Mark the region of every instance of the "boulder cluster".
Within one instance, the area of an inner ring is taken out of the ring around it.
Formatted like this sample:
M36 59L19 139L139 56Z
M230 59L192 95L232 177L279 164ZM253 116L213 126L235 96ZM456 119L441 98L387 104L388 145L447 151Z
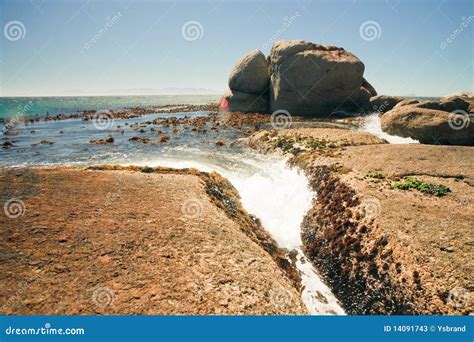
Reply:
M359 112L368 109L370 97L377 95L376 91L363 77L364 65L356 56L342 48L311 43L306 41L280 41L274 44L268 57L258 50L251 51L243 57L231 71L229 79L229 90L224 96L222 102L223 106L230 111L247 112L270 113L283 109L293 115L317 117L328 117L332 112L343 111Z
M317 44L301 40L289 41L285 40L274 43L268 58L259 50L253 50L240 59L231 72L228 81L229 89L223 97L220 104L222 109L233 112L270 113L285 111L292 115L325 118L336 112L367 113L375 112L381 115L382 129L389 134L412 138L428 144L474 145L474 124L469 123L474 114L469 113L470 97L452 96L443 98L437 101L422 101L394 96L378 95L375 89L364 77L364 65L360 59L350 52L340 47Z

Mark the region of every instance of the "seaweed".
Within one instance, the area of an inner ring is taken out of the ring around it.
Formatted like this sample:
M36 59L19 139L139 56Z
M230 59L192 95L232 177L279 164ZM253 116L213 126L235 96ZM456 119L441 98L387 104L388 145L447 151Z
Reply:
M386 178L384 174L380 172L374 171L372 172L370 172L366 173L366 177L377 179L384 179Z
M409 177L404 177L406 178L402 178L402 181L392 182L391 187L395 189L406 190L414 189L426 194L430 195L434 195L440 197L445 195L449 192L452 192L449 188L445 186L440 184L436 184L428 183Z

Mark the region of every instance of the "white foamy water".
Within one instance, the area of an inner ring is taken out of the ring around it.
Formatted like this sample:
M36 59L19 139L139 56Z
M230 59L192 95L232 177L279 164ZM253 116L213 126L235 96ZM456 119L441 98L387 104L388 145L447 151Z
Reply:
M359 130L370 133L385 140L391 144L413 144L420 142L411 138L406 138L388 134L388 133L382 131L382 129L379 114L373 114L368 116L367 116L366 120Z
M265 228L273 237L281 247L297 251L297 268L301 272L303 289L302 298L310 314L345 314L343 310L329 288L323 282L311 263L304 255L301 249L301 223L304 216L311 206L313 195L309 188L307 178L295 169L288 168L284 159L250 153L240 155L226 155L226 161L221 160L220 154L202 156L202 158L196 157L196 160L177 160L172 157L143 162L138 164L153 166L161 166L178 168L193 167L203 171L216 171L229 180L239 192L243 206L249 213L258 217Z
M159 127L172 138L168 144L141 144L131 143L128 139L139 134L155 142L157 137L148 126L144 133L139 133L130 126L152 120L158 115L150 114L139 118L115 120L114 124L125 131L114 134L114 143L106 146L90 144L90 139L107 138L109 133L105 131L98 131L90 121L68 120L53 122L40 122L15 128L15 135L3 139L11 139L14 146L9 149L0 149L0 167L72 165L91 165L104 164L165 166L177 168L193 167L202 171L216 171L228 179L238 190L243 205L248 212L259 218L266 230L270 233L280 246L297 252L297 267L301 273L303 289L302 298L310 314L345 314L330 290L321 280L311 263L301 251L300 225L306 212L311 206L311 202L314 194L309 189L306 177L294 169L290 169L280 157L263 155L229 143L217 148L215 142L222 138L227 142L236 140L242 133L236 129L212 131L209 126L207 134L196 134L192 130L181 128L180 135L175 135L172 127ZM207 112L183 113L160 114L159 117L206 116ZM37 145L41 140L52 140L55 144Z

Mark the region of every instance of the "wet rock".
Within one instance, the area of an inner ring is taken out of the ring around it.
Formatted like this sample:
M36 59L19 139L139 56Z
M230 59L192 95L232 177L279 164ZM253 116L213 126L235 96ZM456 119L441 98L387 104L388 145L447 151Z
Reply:
M2 148L7 149L13 147L14 147L13 143L9 141L5 141L5 142L1 144Z
M7 136L16 136L20 133L18 131L8 130L4 132L4 135Z
M56 142L45 140L43 140L37 143L32 144L31 146L47 145L51 145L55 143Z
M165 143L169 142L170 139L168 135L164 134L162 134L158 140L158 143Z
M88 143L92 144L105 145L109 144L114 143L114 138L111 136L110 136L106 139L93 139Z
M151 144L151 140L148 138L144 138L135 136L130 138L129 137L128 141L140 143L145 144Z

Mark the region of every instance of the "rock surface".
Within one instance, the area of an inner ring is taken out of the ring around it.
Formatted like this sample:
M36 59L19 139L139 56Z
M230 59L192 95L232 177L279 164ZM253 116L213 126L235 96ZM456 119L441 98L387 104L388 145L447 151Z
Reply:
M359 92L363 82L364 64L353 54L343 49L332 46L325 46L302 41L282 41L274 44L270 53L271 71L270 112L281 109L298 115L320 117L328 116L335 111L354 110L357 105L350 101L352 96L359 100Z
M466 114L458 115L444 111L420 107L423 103L396 108L384 114L381 118L382 130L390 134L416 139L425 144L467 145L469 146L474 145L474 125L470 124L470 117ZM427 102L423 105L430 107L438 105L440 103L432 102Z
M409 105L411 105L417 104L421 101L414 99L406 99L397 103L393 108L397 108Z
M266 95L260 95L245 93L237 91L228 90L223 97L223 101L221 101L221 107L231 112L241 112L262 113L266 113L268 109L268 99ZM225 100L226 105L223 104Z
M298 293L271 256L257 242L256 236L264 231L249 231L241 224L247 220L245 212L235 212L231 219L223 202L215 196L215 192L232 202L236 200L226 181L210 174L181 170L159 172L149 168L134 170L86 170L74 168L40 169L0 169L0 191L1 203L12 197L23 199L26 210L23 215L15 219L0 214L0 313L5 314L41 315L76 314L165 315L244 314L305 314L306 310ZM264 243L271 245L271 238Z
M402 145L381 144L362 145L369 141L365 135L351 134L351 139L338 140L339 128L331 134L328 129L309 128L304 131L300 129L280 131L276 136L270 132L259 132L251 142L260 149L281 150L280 145L274 142L298 134L314 139L331 139L333 145L318 145L314 148L297 153L289 161L303 168L309 177L311 186L318 193L313 206L304 219L302 237L306 253L313 261L349 314L472 314L474 310L474 283L472 223L474 219L474 172L472 166L474 162L473 147L453 146ZM452 191L442 197L431 196L415 190L404 190L393 188L390 184L403 177L413 177L422 181L447 186ZM347 146L348 142L361 146Z
M451 98L443 99L440 101L424 101L414 105L415 107L422 108L439 110L448 112L459 111L469 111L469 103L466 101L458 97L453 97Z
M268 91L270 77L269 70L269 64L264 55L260 50L253 50L244 56L231 71L229 78L229 88L233 91L243 92L244 93L260 95Z
M376 95L378 96L371 97L370 100L369 104L370 110L375 112L384 113L390 110L396 105L400 102L404 100L403 98L396 96L380 95Z
M321 45L299 40L286 40L277 42L273 45L267 61L262 53L258 50L254 50L243 57L232 70L229 79L229 85L231 92L226 94L221 105L223 109L231 111L258 112L267 112L271 113L277 110L284 110L294 115L325 117L337 111L363 112L368 108L369 98L377 94L371 83L363 78L364 64L354 55L340 47ZM257 97L261 103L253 106Z

